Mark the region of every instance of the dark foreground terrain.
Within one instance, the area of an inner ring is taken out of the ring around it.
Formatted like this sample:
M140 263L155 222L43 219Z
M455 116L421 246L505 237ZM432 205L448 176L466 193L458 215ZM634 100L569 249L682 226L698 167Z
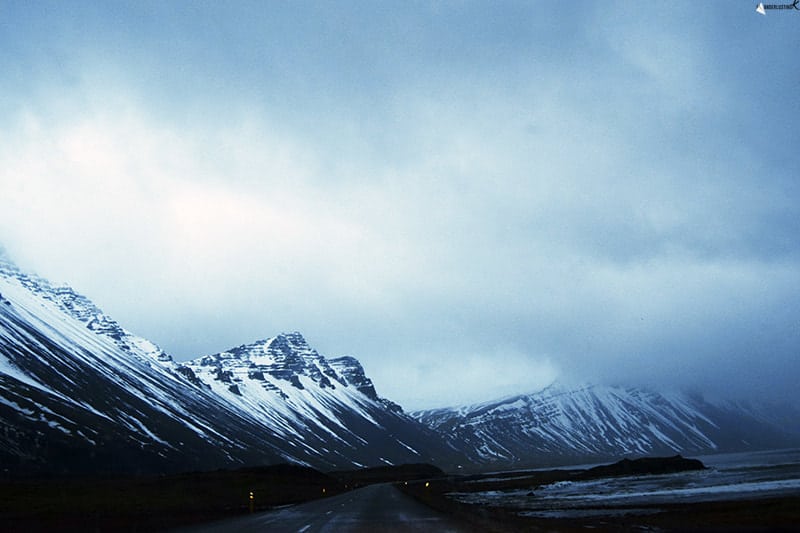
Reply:
M648 505L631 507L597 508L594 514L578 518L526 516L515 508L458 502L450 494L486 491L530 490L533 498L537 487L559 481L573 481L617 476L659 474L703 468L702 463L677 457L621 462L593 469L514 472L479 475L448 476L430 465L409 465L324 474L309 468L287 465L247 469L140 478L7 480L0 482L0 531L155 531L185 528L189 531L365 531L484 531L488 532L608 530L751 531L796 531L800 522L800 495L746 500Z
M346 491L346 487L335 478L309 468L287 465L269 467L161 476L129 478L44 479L8 480L0 483L0 531L157 531L195 523L201 523L249 513L252 493L253 511L269 510L275 506L302 502Z
M598 506L581 518L526 516L517 508L463 503L454 499L451 494L487 491L530 490L530 497L535 498L536 488L556 482L579 481L629 475L659 475L705 468L701 462L676 456L669 458L646 458L638 460L622 460L617 463L583 470L560 470L496 473L488 475L449 477L397 485L402 491L430 507L454 517L471 530L493 532L540 531L800 531L800 495L753 499L707 502L604 507Z
M266 467L160 476L100 478L48 478L0 480L0 531L50 532L57 531L157 531L237 517L344 493L360 487L382 482L411 480L443 476L443 471L429 465L407 465L356 470L325 474L310 468L284 464Z
M402 490L432 508L455 517L467 531L483 531L500 533L522 531L684 531L708 532L739 531L800 531L800 496L763 499L649 506L638 505L621 515L617 506L604 515L601 508L597 516L580 518L547 518L522 516L514 509L468 505L456 502L444 496L445 492L452 490L453 486L431 484L427 489L422 485L407 486Z
M278 532L300 532L307 533L330 532L367 533L384 532L408 532L467 533L475 531L468 523L446 513L437 511L402 493L392 484L381 483L364 487L335 496L298 505L199 526L190 527L175 533Z

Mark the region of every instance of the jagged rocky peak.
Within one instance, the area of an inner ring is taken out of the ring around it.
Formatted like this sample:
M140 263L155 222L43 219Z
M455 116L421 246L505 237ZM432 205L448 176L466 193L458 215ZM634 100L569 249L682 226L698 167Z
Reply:
M34 276L24 274L4 260L0 278L0 401L0 457L8 475L73 474L149 474L287 463L307 464L323 470L342 470L362 466L446 461L451 465L465 462L438 435L409 417L391 412L350 385L297 333L283 334L203 359L199 362L158 364L148 355L156 346L116 325L89 301L65 286L57 287ZM270 373L298 372L283 381ZM120 331L119 340L109 335Z
M265 346L265 353L271 355L277 366L283 366L287 369L301 371L306 365L308 358L316 353L299 333L291 334L280 334L269 340Z
M298 332L288 333L282 333L274 337L259 340L252 343L241 345L212 356L207 356L202 359L209 362L215 358L228 359L236 359L244 361L254 361L264 364L288 361L292 364L301 365L306 355L310 356L319 355L308 344L302 335Z
M207 384L202 381L195 373L191 367L181 364L175 365L175 371L185 379L195 386L201 388L210 388Z
M330 365L344 378L346 384L354 386L360 392L366 396L374 400L378 400L379 398L375 390L372 380L366 376L364 369L358 360L350 356L343 356L329 361Z
M353 386L360 392L369 398L379 402L384 405L387 409L401 414L403 411L401 406L387 399L379 397L375 389L371 379L367 377L362 365L356 358L349 356L344 356L338 358L329 360L330 366L341 375L347 385Z
M306 376L323 388L335 388L337 383L347 385L330 365L328 361L309 345L303 336L298 331L289 333L282 333L274 337L239 346L218 354L202 357L193 363L200 366L225 367L247 367L247 374L250 379L263 379L264 374L290 382L297 388L303 388L298 376Z
M288 350L298 352L302 352L317 353L309 345L306 340L300 332L295 331L288 333L282 333L271 339L270 343L270 348L274 350L280 350L284 351Z
M279 372L290 373L296 375L306 375L319 384L323 388L327 387L336 388L332 380L342 383L341 378L330 365L328 361L315 350L309 346L304 337L299 332L281 333L269 341L266 351L273 357L275 364L274 369Z
M84 324L88 329L110 338L122 349L141 360L145 361L154 360L168 364L173 362L172 358L157 345L122 328L116 321L106 314L88 298L74 290L71 286L63 283L56 284L34 274L27 273L20 269L0 244L0 276L15 281L30 292L39 296L52 303L63 312Z

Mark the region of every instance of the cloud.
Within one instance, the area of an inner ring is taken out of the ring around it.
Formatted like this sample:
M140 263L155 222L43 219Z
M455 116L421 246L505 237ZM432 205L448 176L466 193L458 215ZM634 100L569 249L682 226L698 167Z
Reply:
M539 387L554 377L724 389L732 382L748 393L790 394L789 377L797 377L798 257L797 156L764 157L760 132L784 131L788 112L742 106L753 72L736 76L737 57L720 43L743 51L748 43L716 25L707 26L677 12L640 10L621 20L614 8L543 15L527 24L514 9L483 20L470 7L406 15L397 26L352 26L368 14L349 13L292 26L297 14L271 13L268 31L259 33L259 15L236 27L237 16L211 26L208 12L157 20L177 33L145 39L139 52L124 44L138 35L132 26L109 38L116 46L99 49L59 34L42 38L70 60L15 92L16 108L0 107L0 237L19 261L54 279L69 281L130 329L157 342L182 360L289 330L300 330L325 355L351 354L363 361L380 392L412 408L483 399ZM228 36L211 45L197 27ZM766 73L776 84L786 83L787 73ZM573 37L554 44L555 33ZM762 126L754 133L740 124ZM392 13L374 15L386 23Z
M392 359L365 369L380 386L377 393L389 398L404 398L403 407L408 410L439 407L449 407L486 402L494 399L542 389L553 382L558 375L558 370L549 358L520 352L512 347L499 345L477 353L469 351L450 339L449 346L429 349L409 346L409 350L421 350L409 357ZM449 376L445 380L440 376Z

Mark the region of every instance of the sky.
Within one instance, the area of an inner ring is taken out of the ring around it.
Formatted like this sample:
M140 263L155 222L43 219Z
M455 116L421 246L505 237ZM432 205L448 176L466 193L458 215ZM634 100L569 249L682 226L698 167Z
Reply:
M755 12L756 2L358 2L218 2L214 1L38 2L0 0L0 241L17 263L54 281L68 282L128 329L155 342L179 362L297 329L324 356L355 355L382 394L410 410L473 403L540 389L554 380L686 389L717 396L800 403L800 14L788 11Z

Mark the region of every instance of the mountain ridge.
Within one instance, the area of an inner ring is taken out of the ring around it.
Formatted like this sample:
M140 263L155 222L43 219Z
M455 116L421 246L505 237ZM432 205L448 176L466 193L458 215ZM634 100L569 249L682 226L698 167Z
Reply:
M246 367L224 364L225 356L205 356L217 362L209 365L177 363L156 345L125 330L90 301L66 285L56 285L20 270L6 257L0 260L0 422L4 428L0 440L5 471L65 473L88 470L137 472L191 470L291 462L329 469L428 461L450 461L457 452L433 438L434 432L416 421L349 386L297 332L272 338L273 367L259 377L257 361L247 360ZM242 402L241 390L254 390L269 382L286 397L273 393L267 402Z
M328 360L308 345L301 333L291 332L232 348L226 351L181 363L228 403L237 405L254 416L269 422L273 430L281 437L291 439L293 435L303 435L293 443L312 456L323 454L341 456L346 450L365 451L372 447L381 450L381 464L395 464L400 460L440 462L442 457L459 456L455 448L440 444L440 436L404 413L398 405L378 396L358 361L351 357ZM426 449L435 449L440 459L427 453ZM357 460L354 466L368 466Z
M777 445L800 446L800 423L784 428L767 417L745 411L729 403L713 404L693 394L674 392L659 392L649 389L591 384L565 385L556 382L539 391L466 406L416 411L411 415L461 445L463 450L474 463L514 466L531 466L543 463L563 464L619 457L682 453L709 453L769 448Z
M471 405L405 413L399 405L379 395L360 362L352 356L327 358L313 349L299 331L283 333L179 363L157 345L124 329L90 300L71 288L22 271L0 250L0 449L0 463L7 472L73 473L90 471L153 472L223 468L291 462L326 470L425 462L452 469L468 466L494 468L577 462L633 455L734 451L800 444L799 412L726 401L710 402L696 395L600 385L569 386L557 383L533 394L519 394Z

